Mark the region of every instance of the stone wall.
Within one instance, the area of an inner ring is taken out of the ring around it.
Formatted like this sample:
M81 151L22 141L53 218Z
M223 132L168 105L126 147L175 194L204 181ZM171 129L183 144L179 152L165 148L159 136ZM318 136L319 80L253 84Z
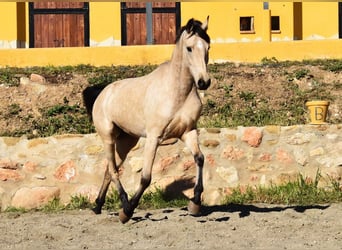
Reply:
M299 125L287 127L274 126L258 127L239 127L235 129L199 129L199 141L205 157L204 182L205 190L203 196L204 202L211 204L219 204L225 196L230 194L232 188L239 186L242 190L249 186L279 184L296 179L299 173L310 180L315 178L319 169L322 176L319 186L328 186L333 178L341 183L342 173L342 125ZM89 197L92 201L96 198L103 176L106 162L101 141L97 134L85 135L63 135L34 139L4 137L0 138L0 205L2 210L9 206L29 208L39 207L55 197L59 197L65 203L69 202L71 197L79 194ZM195 165L191 154L181 141L174 140L163 146L159 147L154 165L151 189L157 187L166 189L170 192L183 192L186 196L191 196L196 173ZM143 160L142 153L145 139L141 139L126 160L121 176L124 186L130 194L136 189L139 182Z

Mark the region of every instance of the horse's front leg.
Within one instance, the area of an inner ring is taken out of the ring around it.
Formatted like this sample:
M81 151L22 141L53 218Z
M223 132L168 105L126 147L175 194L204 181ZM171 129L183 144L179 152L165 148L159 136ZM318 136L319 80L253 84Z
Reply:
M204 156L199 147L197 130L195 129L189 132L184 134L181 139L183 140L186 145L191 151L195 161L197 170L196 181L194 188L194 196L190 201L188 207L189 212L193 215L197 215L200 213L201 201L201 195L203 191L203 174Z
M144 163L141 176L140 184L138 189L134 195L131 199L128 204L128 206L124 206L119 215L120 220L122 223L126 223L132 216L135 209L138 205L141 198L144 192L151 182L151 176L152 168L155 157L158 144L158 138L156 137L147 137L146 139L144 151Z

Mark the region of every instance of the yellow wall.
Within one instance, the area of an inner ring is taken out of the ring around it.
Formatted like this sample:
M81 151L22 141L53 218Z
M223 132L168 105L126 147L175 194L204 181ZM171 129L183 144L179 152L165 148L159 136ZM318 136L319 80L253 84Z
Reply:
M72 48L14 49L0 49L0 67L13 66L20 67L53 65L57 66L70 65L88 64L96 66L109 65L127 65L150 64L159 64L170 59L174 45L152 45L148 46L133 46L91 47ZM211 44L210 57L209 63L229 61L232 62L259 62L265 57L270 58L274 57L280 61L289 60L296 60L325 58L342 59L342 40L334 40L298 41L278 42L239 43Z
M272 41L283 41L292 40L293 38L293 15L292 17L293 9L293 2L270 2L269 5L271 12L271 16L279 16L280 18L280 33L278 34L273 33L272 36Z
M6 45L11 47L15 44L16 45L17 36L17 32L16 3L8 2L3 2L5 3L1 3L0 12L0 20L2 24L1 23L0 30L0 44Z
M90 46L96 46L100 45L105 46L121 45L121 30L120 7L120 2L90 2L89 5L90 12L89 16L90 30Z
M209 30L213 43L250 42L271 41L284 41L293 40L294 35L293 18L293 2L289 2L269 1L269 10L263 10L263 1L248 2L240 1L233 2L229 1L225 2L190 2L181 2L181 24L184 25L189 18L194 17L201 20L205 19L208 14L210 18ZM90 24L90 46L115 46L121 44L121 23L120 2L90 2L90 12L89 16ZM302 5L303 7L303 23L302 36L303 40L324 39L338 39L338 2L311 2L303 1ZM15 48L14 44L18 41L24 41L27 47L29 42L28 11L28 2L0 2L0 48ZM239 28L239 16L254 16L255 24L255 34L241 34ZM280 16L281 33L277 34L269 32L269 15Z
M329 38L338 39L338 2L325 2L323 6L323 2L303 2L303 39L325 39Z

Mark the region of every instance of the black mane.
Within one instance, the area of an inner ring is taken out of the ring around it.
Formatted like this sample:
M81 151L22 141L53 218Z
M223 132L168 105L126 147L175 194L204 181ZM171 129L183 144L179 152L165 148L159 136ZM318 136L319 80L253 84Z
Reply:
M181 27L181 28L177 35L176 39L176 43L179 41L180 37L184 30L186 30L190 35L191 36L196 34L204 40L209 44L210 44L210 38L208 34L207 35L206 30L202 29L202 22L194 19L195 18L191 18L185 26Z

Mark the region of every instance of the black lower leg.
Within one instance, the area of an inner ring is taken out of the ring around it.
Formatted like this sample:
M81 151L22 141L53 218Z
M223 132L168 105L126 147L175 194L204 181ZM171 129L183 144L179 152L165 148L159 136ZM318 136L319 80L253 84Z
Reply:
M201 203L201 195L203 191L202 173L204 161L204 157L203 154L199 154L194 156L195 161L198 168L197 179L196 186L195 184L194 191L194 197L192 200L196 205L200 205Z

